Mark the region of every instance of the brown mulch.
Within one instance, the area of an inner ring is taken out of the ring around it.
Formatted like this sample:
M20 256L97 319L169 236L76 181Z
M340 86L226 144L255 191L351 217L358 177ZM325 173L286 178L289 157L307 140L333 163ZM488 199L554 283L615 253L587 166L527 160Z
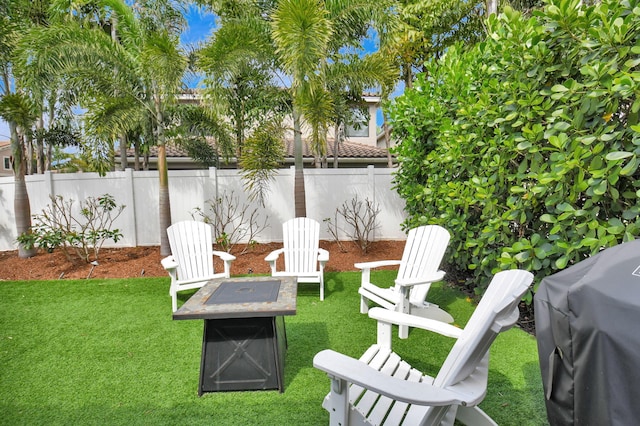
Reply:
M103 248L99 253L97 267L78 260L69 261L59 248L52 253L40 251L32 258L20 259L17 251L0 252L0 280L40 280L94 278L124 278L145 276L158 277L169 276L159 263L162 258L158 245L149 247ZM353 263L385 259L400 259L404 248L404 241L375 241L365 255L353 242L342 242L339 246L336 242L322 241L320 246L330 252L330 259L326 266L326 271L356 271ZM265 274L270 272L268 263L264 261L265 256L273 250L282 247L281 243L261 243L248 247L241 245L235 245L230 252L236 256L236 260L232 263L231 274L236 275L251 273ZM223 267L216 265L216 271Z
M0 252L0 281L21 280L38 280L104 278L159 277L169 276L159 263L162 258L159 246L148 247L104 248L99 252L98 265L94 266L77 260L73 261L67 259L62 251L58 249L51 253L40 251L33 257L25 259L19 258L17 250ZM326 266L326 271L357 271L353 263L387 259L400 259L404 248L404 241L379 241L373 242L367 253L362 253L359 247L352 242L343 242L321 241L320 246L330 252L330 259ZM237 258L232 264L231 275L238 275L251 273L266 274L270 273L269 265L264 260L265 256L273 250L282 247L281 243L261 243L248 247L244 245L235 245L231 251ZM535 335L535 324L532 306L521 303L519 327ZM216 270L222 270L222 264L216 264Z

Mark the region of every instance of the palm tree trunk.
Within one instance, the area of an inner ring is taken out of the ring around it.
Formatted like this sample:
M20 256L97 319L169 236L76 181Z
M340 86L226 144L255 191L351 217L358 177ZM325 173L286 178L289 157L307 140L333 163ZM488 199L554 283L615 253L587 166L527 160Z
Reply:
M403 77L406 89L411 89L412 87L412 80L413 78L410 64L405 64L402 69Z
M126 134L122 133L119 137L120 160L120 170L123 171L127 168L128 164L127 163L127 154L128 142Z
M160 251L162 256L167 256L171 254L170 246L166 230L171 224L171 217L170 200L168 176L168 170L166 158L166 152L165 139L163 125L163 117L161 109L159 96L156 96L155 104L156 110L158 145L158 162L159 184L159 218L160 240Z
M39 115L38 119L36 123L36 152L37 174L43 174L45 169L44 154L44 145L42 131L44 128L43 112L41 111Z
M168 237L166 230L171 224L170 196L168 182L168 172L167 168L165 144L163 143L158 145L158 162L159 184L159 210L160 240L160 249L161 255L166 256L170 255L171 253Z
M138 138L137 137L134 141L134 168L135 172L140 170L140 143Z
M299 114L295 106L293 111L294 127L294 166L295 170L294 181L294 195L295 217L306 217L306 198L303 167L303 153L302 136L300 118Z
M26 169L25 174L30 175L34 174L33 171L33 142L31 132L25 130L24 135L24 140L26 147L26 155L23 155L22 161L26 165Z
M333 167L338 169L339 157L339 149L341 141L343 123L336 123L334 129L334 134L333 163Z
M491 15L492 14L497 14L497 10L498 2L497 0L486 0L487 17Z
M48 126L51 130L55 125L55 111L56 97L52 94L49 100L49 109ZM52 161L53 153L53 146L51 142L52 141L48 141L46 145L46 152L45 167L45 171L51 170ZM56 91L52 93L57 93Z
M383 126L385 145L387 152L387 167L389 168L393 167L392 157L390 151L390 132L388 123L387 118L385 114L383 114Z
M31 234L31 222L30 203L25 180L25 164L23 160L24 148L20 142L17 129L16 122L9 122L14 163L14 212L17 235ZM23 244L19 242L18 251L18 257L23 258L32 257L36 252L35 247L28 248Z
M52 166L53 147L51 143L48 143L47 146L47 152L45 170L47 171L51 170Z

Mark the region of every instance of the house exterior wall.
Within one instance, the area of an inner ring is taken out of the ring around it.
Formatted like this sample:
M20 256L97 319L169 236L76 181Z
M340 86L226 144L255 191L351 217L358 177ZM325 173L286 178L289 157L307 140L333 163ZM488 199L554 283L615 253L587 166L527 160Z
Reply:
M158 177L156 171L134 171L128 169L123 172L111 172L102 178L96 173L57 174L47 172L42 175L31 175L25 177L30 200L32 214L39 214L50 202L50 196L60 195L66 200L80 200L108 193L114 197L117 203L127 205L113 227L120 229L124 237L116 243L107 242L107 247L153 246L161 244L158 216ZM264 206L248 198L243 189L243 183L239 170L221 170L213 168L206 170L169 170L172 222L191 219L195 207L207 212L209 201L226 195L231 196L237 206L245 206L248 213L256 210L260 224L266 219L267 227L254 238L257 242L282 242L281 222L294 217L293 191L294 171L294 167L280 170L269 185L268 200ZM370 200L381 209L376 219L379 225L373 236L372 240L404 240L406 236L400 225L405 219L404 202L392 188L392 170L370 167L365 168L347 169L311 169L305 170L307 216L321 223L321 239L332 240L325 219L336 222L336 210L356 197L361 201ZM14 186L13 177L2 177L0 181L0 251L17 249L13 206ZM347 228L343 218L337 215L338 228ZM350 238L341 230L338 236L342 241Z
M11 145L9 141L4 142L0 142L0 176L13 176L13 172L11 164Z
M380 98L376 96L365 96L364 99L368 107L368 113L367 134L358 136L351 135L347 135L345 139L349 142L361 144L373 147L377 147L377 110L380 105Z
M368 131L366 136L347 136L344 140L351 142L373 147L377 147L377 109L379 106L380 98L373 96L365 96L364 99L368 108ZM286 138L293 138L293 121L291 117L285 117L285 128L290 129L286 134ZM310 132L307 126L302 125L302 137L307 139L310 135ZM326 137L333 139L334 137L334 129L330 128Z

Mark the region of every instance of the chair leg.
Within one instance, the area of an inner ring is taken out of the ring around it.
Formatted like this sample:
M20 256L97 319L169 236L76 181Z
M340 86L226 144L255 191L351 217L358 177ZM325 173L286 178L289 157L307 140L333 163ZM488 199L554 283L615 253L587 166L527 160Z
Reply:
M336 378L331 376L331 391L328 397L328 407L326 407L330 414L330 426L341 426L348 425L349 402L348 397L349 392L348 387L348 383L343 379Z
M368 301L365 297L361 295L360 298L361 299L360 304L360 313L365 314L367 314L369 310Z
M408 287L401 287L401 296L397 308L398 311L406 314L410 314L411 305L410 304L409 295L410 291ZM399 325L399 338L404 339L408 338L409 327L406 325Z

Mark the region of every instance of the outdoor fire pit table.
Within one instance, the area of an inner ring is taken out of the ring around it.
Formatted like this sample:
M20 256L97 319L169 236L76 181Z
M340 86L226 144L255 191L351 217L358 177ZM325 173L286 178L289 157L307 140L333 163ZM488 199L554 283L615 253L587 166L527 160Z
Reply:
M198 395L206 392L274 389L284 392L284 370L285 352L287 347L284 316L296 314L297 281L295 277L243 277L239 278L223 278L211 280L195 294L173 314L173 320L204 319L204 327Z

